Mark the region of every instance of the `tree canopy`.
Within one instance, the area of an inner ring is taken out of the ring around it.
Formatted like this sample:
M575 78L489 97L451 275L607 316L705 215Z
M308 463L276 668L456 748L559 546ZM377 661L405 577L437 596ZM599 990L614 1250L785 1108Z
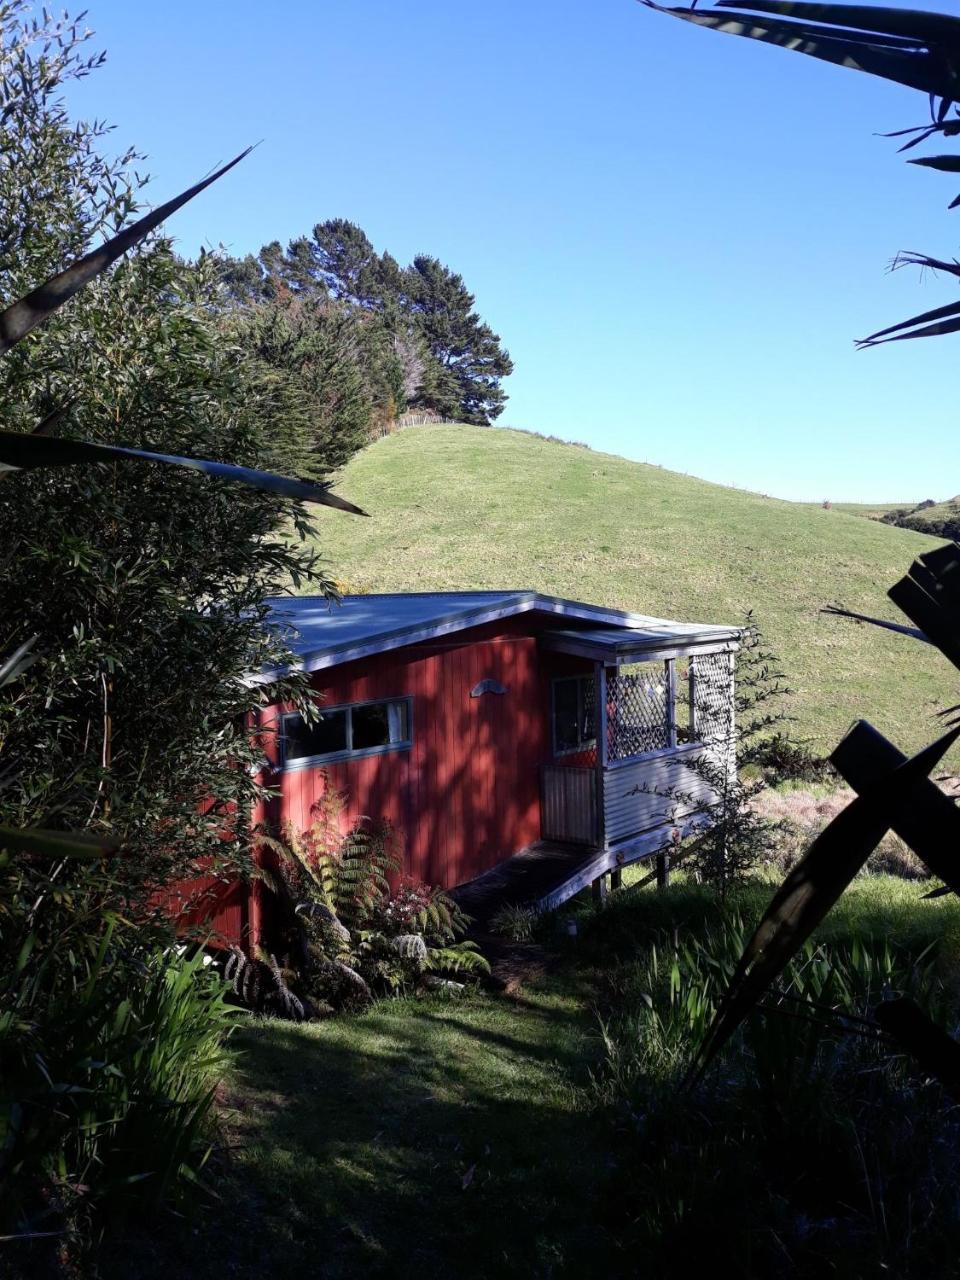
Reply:
M352 325L353 364L365 382L368 422L387 421L409 408L423 408L445 418L488 426L502 411L507 398L501 383L514 366L498 335L480 317L462 277L434 257L419 255L405 269L388 253L378 254L362 228L340 217L317 224L309 237L296 238L284 249L278 242L266 243L257 255L222 261L222 278L234 302L248 309L272 307L284 310L296 302L309 308L298 312L299 325L335 326L343 332Z

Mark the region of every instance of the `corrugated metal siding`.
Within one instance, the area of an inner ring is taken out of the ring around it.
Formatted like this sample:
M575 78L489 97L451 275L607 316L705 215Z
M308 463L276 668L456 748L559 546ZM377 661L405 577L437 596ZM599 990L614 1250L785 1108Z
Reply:
M604 771L603 786L605 837L608 845L697 810L713 800L715 794L701 774L684 763L682 757L660 756Z
M595 845L598 839L597 814L597 773L595 768L578 768L565 764L544 765L541 775L541 824L543 839Z

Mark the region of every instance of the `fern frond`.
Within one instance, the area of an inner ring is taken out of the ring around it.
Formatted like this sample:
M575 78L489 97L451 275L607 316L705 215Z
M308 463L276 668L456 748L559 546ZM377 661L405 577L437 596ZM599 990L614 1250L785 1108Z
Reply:
M476 944L468 940L442 947L429 949L425 965L427 969L436 972L451 972L455 973L490 974L490 964L477 948Z

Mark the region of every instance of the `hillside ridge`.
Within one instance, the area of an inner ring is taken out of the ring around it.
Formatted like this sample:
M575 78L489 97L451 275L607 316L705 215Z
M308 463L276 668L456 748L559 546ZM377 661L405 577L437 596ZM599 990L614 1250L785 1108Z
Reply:
M348 591L530 589L678 620L737 624L751 608L780 657L791 687L790 710L797 718L796 731L821 750L829 749L854 718L867 717L906 750L935 735L934 713L947 704L951 670L936 651L886 631L824 617L822 607L836 602L861 613L901 620L885 592L935 540L911 530L708 482L678 472L518 431L454 426L411 428L376 441L355 457L337 477L337 490L372 513L370 520L354 520L323 510L317 519L320 548L332 571Z

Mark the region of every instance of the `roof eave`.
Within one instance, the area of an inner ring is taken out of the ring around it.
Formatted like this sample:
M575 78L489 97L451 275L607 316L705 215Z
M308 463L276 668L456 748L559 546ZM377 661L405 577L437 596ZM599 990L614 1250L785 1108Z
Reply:
M301 655L297 661L248 676L246 682L250 685L267 684L299 670L309 674L381 653L424 643L479 626L532 612L552 613L564 617L618 627L640 626L645 620L643 616L532 592L517 592L496 604L459 612L448 617L377 635L359 643L349 642L339 646L319 648ZM729 635L739 640L740 629L730 628Z

